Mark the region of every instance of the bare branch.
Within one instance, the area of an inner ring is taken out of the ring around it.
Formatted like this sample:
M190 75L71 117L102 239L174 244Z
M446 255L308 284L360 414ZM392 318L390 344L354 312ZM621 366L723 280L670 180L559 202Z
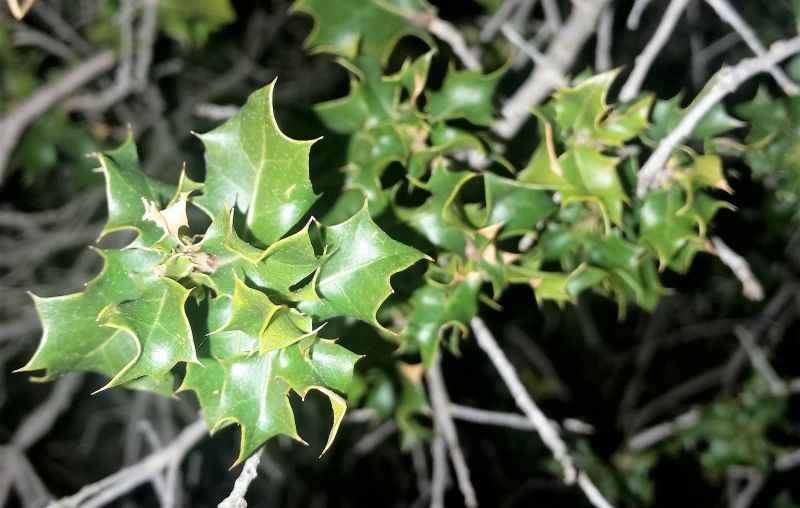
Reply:
M718 71L712 79L710 85L700 98L693 103L675 128L662 140L643 166L638 174L637 197L643 197L653 185L673 151L681 142L687 138L702 119L711 109L725 97L737 89L743 83L754 76L767 70L772 66L795 54L800 53L800 35L791 39L774 42L766 56L744 59L732 67L724 67Z
M690 0L671 0L656 31L650 39L641 54L636 57L634 67L629 77L620 92L619 98L623 103L633 100L639 92L645 77L656 57L666 43L674 28Z
M613 67L611 52L612 47L613 33L614 10L613 5L608 5L602 12L598 24L597 37L597 41L595 49L595 67L597 72L607 71Z
M572 12L556 34L544 55L561 74L565 75L585 43L594 32L601 12L609 0L594 0L573 2ZM493 132L506 139L513 137L529 117L529 108L541 103L553 89L552 70L536 67L524 83L509 99L501 110L501 119L493 125Z
M466 68L473 70L480 69L481 65L478 56L470 49L459 30L449 22L440 18L434 13L426 13L422 14L416 13L411 18L412 21L449 45L455 55L459 58Z
M628 441L627 446L631 451L640 452L660 442L672 437L680 431L695 425L699 420L700 414L698 410L694 409L682 414L673 420L659 424L643 430L631 437Z
M457 432L450 413L450 402L443 379L440 363L441 354L435 360L426 375L430 400L433 411L435 431L442 437L446 445L456 473L456 478L466 506L470 508L478 506L475 491L470 479L470 472L459 443Z
M180 462L189 450L199 441L209 433L204 421L200 419L188 426L169 444L163 448L151 454L136 464L126 467L99 481L82 488L74 495L50 503L49 508L74 508L78 506L85 508L97 507L102 506L118 498L142 484L161 474L162 470L174 462Z
M62 377L55 385L49 396L20 422L11 440L12 444L21 450L25 450L34 444L50 430L58 418L68 407L74 394L81 385L84 376L80 374L70 374Z
M28 126L41 115L83 86L112 68L114 63L114 58L112 50L104 50L88 59L66 73L54 83L42 87L29 98L0 120L0 183L2 181L8 161L17 142Z
M783 396L788 393L788 389L786 385L780 378L777 373L767 359L765 352L757 343L752 331L746 329L738 325L734 331L744 351L746 352L754 370L766 379L769 385L772 395L777 396Z
M518 34L510 24L506 23L501 27L501 31L508 41L519 49L534 62L536 66L542 68L549 76L552 81L553 88L563 87L569 83L563 73L543 54L532 44L525 40L522 36Z
M263 447L246 460L239 476L235 482L231 494L224 500L218 504L218 508L247 508L247 504L245 497L250 484L257 476L258 472L258 468L263 451Z
M720 18L731 26L741 37L756 56L762 57L766 55L767 49L753 30L735 9L727 0L704 0L717 14ZM768 67L768 71L787 95L793 96L800 93L800 87L787 76L783 70L775 64Z
M638 29L642 13L651 1L652 0L636 0L630 11L626 21L626 27L630 30L636 30Z
M762 286L751 270L749 264L745 259L730 248L721 238L715 236L710 239L721 262L729 267L742 284L743 294L746 298L755 301L761 301L764 297L764 291Z
M602 496L585 473L577 469L574 462L557 430L542 412L527 392L513 367L504 353L481 318L476 316L471 322L471 326L479 346L489 357L509 390L518 406L536 428L542 440L562 467L565 482L569 484L577 481L587 498L595 507L602 508L612 507L610 503Z
M438 432L434 437L431 444L432 472L430 486L430 508L444 508L444 499L448 481L447 462L446 457L447 451L444 439Z

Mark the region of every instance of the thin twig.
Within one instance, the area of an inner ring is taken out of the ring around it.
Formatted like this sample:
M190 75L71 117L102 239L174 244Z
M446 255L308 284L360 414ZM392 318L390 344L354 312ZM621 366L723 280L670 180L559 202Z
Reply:
M785 396L788 392L788 388L774 369L768 360L764 351L757 343L755 338L750 330L745 329L744 327L738 326L734 331L736 336L751 362L753 369L758 373L765 378L768 383L771 394L775 396Z
M205 422L201 419L182 429L181 433L169 444L135 464L124 468L95 483L85 486L74 495L57 500L50 504L48 508L74 508L78 506L85 508L101 506L118 498L142 484L150 480L156 475L160 475L163 469L175 461L180 462L189 450L204 437L209 434Z
M597 41L595 49L595 67L597 72L605 72L613 67L611 50L612 48L613 32L614 10L613 5L608 5L603 10L598 23L597 37Z
M506 23L501 28L502 33L510 43L519 49L534 62L536 66L549 73L554 88L563 87L569 83L563 73L543 54L531 43L527 41L520 35L514 29L510 24Z
M470 49L459 30L451 23L438 17L435 13L415 13L411 18L412 21L449 45L454 53L461 61L466 68L473 70L480 69L481 65L478 56Z
M775 42L765 56L744 59L734 66L721 68L711 80L711 84L698 100L693 103L677 125L668 135L664 137L638 173L637 196L642 198L653 185L673 151L682 141L688 137L707 113L726 96L736 90L740 85L754 76L767 70L772 66L800 52L800 35L790 39Z
M239 476L235 482L231 494L224 500L218 504L218 508L246 508L247 504L245 497L250 484L257 477L260 460L263 452L263 447L246 460Z
M626 21L626 27L630 30L636 30L638 29L642 13L651 1L652 0L636 0L630 11Z
M69 374L58 380L49 396L23 419L19 424L11 440L12 444L20 450L26 450L49 432L60 415L68 408L73 396L81 385L84 378L83 374Z
M640 452L645 450L656 444L672 437L680 431L688 428L696 424L699 420L700 414L697 409L692 409L669 421L658 424L643 430L637 433L628 440L627 448L635 452Z
M741 37L756 56L763 57L767 53L767 49L758 37L755 32L727 0L704 0L717 14L720 18L731 26ZM800 91L800 87L788 77L781 68L774 64L768 68L768 71L787 95L792 96L797 95Z
M655 32L648 42L643 51L636 57L634 67L629 77L620 91L619 98L623 103L633 100L638 94L645 77L655 59L665 44L690 0L671 0Z
M9 159L17 142L28 126L37 118L80 88L112 68L114 63L114 58L112 50L103 50L67 72L55 82L42 87L21 104L0 120L0 182L2 182Z
M432 469L430 485L430 508L444 508L444 499L448 481L447 462L446 458L447 452L446 445L443 437L437 433L434 437L431 444Z
M593 0L574 2L572 12L553 38L545 54L546 57L562 75L566 75L584 44L594 32L601 12L609 0ZM493 131L501 137L508 139L514 136L530 116L528 109L542 102L553 89L552 70L536 67L527 79L505 104L501 111L502 118L492 126Z
M754 301L761 301L764 297L764 291L762 286L751 270L748 262L728 246L721 238L714 236L711 241L718 256L721 262L730 268L733 273L742 284L742 292L745 297Z
M434 429L445 441L456 475L457 482L464 499L465 506L472 508L478 506L475 491L470 479L470 472L462 451L455 426L450 413L450 402L444 382L441 370L441 354L434 361L426 376L430 400L434 418Z
M481 318L476 316L471 321L471 326L479 347L487 354L511 393L517 405L535 426L541 438L563 470L565 482L569 484L576 481L594 507L603 508L612 506L598 491L588 476L576 467L573 459L557 430L535 403L525 389L515 370L487 327Z

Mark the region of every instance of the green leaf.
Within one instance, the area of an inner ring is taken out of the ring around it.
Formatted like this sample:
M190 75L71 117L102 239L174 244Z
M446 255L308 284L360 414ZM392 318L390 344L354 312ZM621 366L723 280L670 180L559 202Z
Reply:
M297 0L291 9L309 14L314 20L314 28L306 40L305 46L315 52L327 52L354 60L358 54L368 55L385 63L397 41L409 34L430 42L426 33L411 21L411 16L423 14L433 9L425 0L341 0L334 2L327 0Z
M170 279L148 274L136 281L140 286L140 293L136 299L107 305L97 317L98 324L127 333L135 342L137 351L134 357L105 387L109 388L147 375L159 381L179 362L197 362L191 329L183 307L190 292L178 283Z
M680 102L683 96L679 95L671 99L656 101L652 113L652 124L646 135L647 140L654 144L662 139L675 128L691 105L686 108L680 108ZM705 115L692 132L690 138L700 140L717 136L733 129L741 127L743 123L727 114L722 104L717 104Z
M430 367L439 349L439 343L448 328L452 329L464 335L468 334L470 320L477 314L478 296L482 285L480 278L474 278L460 281L451 285L440 285L429 282L415 291L411 299L413 310L409 318L409 323L403 334L412 343L418 347L424 363L426 367Z
M43 335L35 354L20 371L30 371L45 370L41 380L50 380L65 372L85 370L99 373L110 378L117 377L126 370L139 354L135 339L129 334L121 330L99 326L97 319L103 309L110 304L131 301L141 296L141 287L132 279L138 275L151 273L161 256L153 251L132 248L123 250L96 251L104 258L104 269L93 281L89 282L83 292L51 298L34 297L36 308L43 325ZM173 381L169 375L160 380L148 378L139 383L140 387L163 394L171 394Z
M316 199L308 174L309 149L315 141L296 141L285 136L278 127L273 111L272 95L275 81L266 87L252 94L240 112L219 127L199 136L206 148L207 171L205 193L194 202L215 218L228 206L235 207L238 212L244 214L245 239L253 239L264 245L272 244L298 223Z
M302 442L297 432L293 411L287 396L290 388L304 397L311 389L318 389L330 399L334 412L334 421L326 449L334 438L345 409L345 402L336 392L346 394L358 356L330 341L320 341L309 350L305 350L298 344L264 354L237 354L220 357L213 355L214 343L226 340L226 336L210 336L211 350L201 355L201 364L190 364L180 390L193 390L199 399L208 426L214 432L232 423L241 425L241 443L236 465L253 453L272 437L283 434Z
M175 187L150 178L142 172L135 144L130 134L125 143L116 149L96 155L105 176L108 207L108 220L101 233L101 237L111 232L123 230L134 230L140 235L132 245L139 246L152 246L163 236L163 232L156 223L144 218L145 210L143 198L162 206L176 194Z
M320 320L336 316L348 316L357 318L381 328L376 318L377 311L382 303L393 291L390 284L391 275L405 269L424 257L422 253L390 238L371 219L366 205L349 220L325 229L325 241L329 248L330 255L323 263L319 273L317 288L321 300L300 303L301 310L314 315Z
M361 58L358 62L358 68L345 63L344 65L351 73L350 90L347 96L318 104L313 108L327 126L333 131L341 133L351 133L374 128L388 121L395 121L399 118L398 108L400 96L400 89L395 82L383 81L380 63L373 59Z
M545 219L558 209L550 195L535 187L518 181L500 177L491 173L484 173L484 180L486 199L486 217L481 227L504 223L502 237L527 232L535 227L541 221Z
M686 201L682 190L677 186L666 190L650 192L647 196L639 212L641 242L651 246L656 252L662 267L670 265L680 250L689 243L702 244L699 228L703 225L698 216L685 208Z
M592 76L572 87L564 87L553 94L552 107L555 113L556 122L564 131L573 131L578 134L592 135L597 127L599 121L608 109L606 98L610 86L618 74L618 70L614 70Z
M449 207L459 189L468 181L475 177L474 173L459 171L450 171L441 166L436 166L426 187L430 191L431 195L425 203L414 211L409 220L410 224L421 233L426 236L431 243L449 251L463 254L465 246L465 231L445 223L444 210Z
M263 251L248 244L239 238L234 229L232 210L222 210L215 218L200 243L194 246L189 256L199 266L208 273L215 290L222 294L230 294L234 292L236 279L249 280L272 296L285 296L292 293L292 288L315 271L320 265L309 236L309 224L299 231L274 243Z
M476 70L470 70L458 71L451 68L446 75L440 90L430 93L428 97L428 112L433 123L450 119L465 119L477 125L487 126L493 122L494 109L492 101L497 85L506 69L504 67L494 72L486 75Z
M232 23L236 20L236 13L228 0L161 0L158 5L160 25L165 34L183 44L203 46L211 34Z

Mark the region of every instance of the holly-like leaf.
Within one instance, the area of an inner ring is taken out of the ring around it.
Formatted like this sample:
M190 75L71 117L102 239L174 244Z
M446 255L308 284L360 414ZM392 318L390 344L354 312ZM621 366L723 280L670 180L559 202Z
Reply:
M298 344L262 355L256 354L235 354L218 358L213 354L215 342L226 341L225 336L210 336L211 347L200 359L202 364L190 364L180 390L193 390L199 399L208 426L214 432L232 423L241 425L241 443L236 465L253 453L272 437L283 434L302 442L297 432L293 411L288 399L290 388L302 396L315 388L328 396L334 409L334 421L326 449L334 438L345 409L344 401L338 394L347 391L358 356L330 341L320 341L309 350L305 350Z
M424 0L341 0L334 2L327 0L299 0L292 5L292 10L309 14L314 20L314 27L304 44L314 52L327 52L353 60L360 53L386 62L396 42L406 35L414 35L426 41L431 41L426 33L412 22L412 16L424 15L433 8Z
M97 320L102 311L110 304L132 301L140 297L142 289L133 278L141 275L151 274L161 256L154 251L131 248L124 250L97 251L105 261L103 271L81 292L70 295L48 298L33 297L43 326L43 335L35 354L20 371L45 371L40 380L50 380L65 372L82 370L96 372L111 378L117 377L136 362L140 355L135 338L122 330L99 326ZM161 379L147 378L138 383L140 387L164 394L172 392L172 376L165 376Z
M207 173L204 194L193 202L215 217L229 205L245 216L243 237L247 240L253 239L264 245L270 245L278 240L304 216L316 199L308 174L309 149L315 141L296 141L285 136L279 129L273 111L272 95L275 81L266 87L252 94L241 111L218 128L199 136L206 148Z
M135 144L131 135L119 148L96 155L100 163L105 177L108 206L108 220L101 233L102 236L114 231L133 230L140 234L133 245L144 246L151 246L161 239L164 232L156 223L145 217L145 205L147 201L154 203L159 207L169 201L176 194L176 187L158 181L149 177L142 172Z
M350 93L344 97L316 105L314 109L328 127L335 132L350 133L374 128L387 121L396 121L399 116L397 108L399 103L400 89L396 83L383 80L379 62L373 59L360 58L357 67L348 64L344 66L351 72Z
M700 230L704 225L696 214L690 209L685 208L686 201L682 190L678 187L672 187L666 190L651 192L647 195L639 213L640 219L640 237L642 242L651 246L656 252L662 267L670 265L680 250L688 244L694 244L701 249L702 241Z
M193 261L200 271L208 273L208 277L217 293L233 295L237 279L248 280L262 289L270 296L286 296L292 292L292 288L315 271L320 266L320 259L316 256L309 234L310 223L299 231L274 243L264 250L256 248L239 238L234 229L232 210L223 210L217 216L205 234L202 241L194 246L187 255Z
M485 75L479 71L473 70L458 71L451 68L446 75L440 90L430 93L428 99L428 112L433 123L450 119L465 119L477 125L488 125L492 123L494 110L492 101L498 82L507 69L503 67L492 73Z
M321 299L302 303L300 309L321 319L340 316L354 317L380 327L375 315L381 304L393 291L390 284L391 275L407 268L424 257L422 253L390 238L373 222L365 205L361 210L348 220L325 230L325 242L329 249L330 256L324 261L319 273L317 289Z
M481 287L480 277L458 281L452 285L442 285L431 283L427 283L415 291L411 300L413 310L410 316L408 325L403 335L410 341L418 347L424 364L427 368L431 365L438 351L440 342L448 328L463 335L467 335L469 330L468 326L470 321L477 313L478 297Z
M507 236L524 233L534 228L537 224L555 212L557 208L550 195L535 187L518 181L498 176L488 172L483 174L486 199L486 209L485 218L481 227L486 227L497 224L503 224L503 236Z
M183 307L190 292L181 285L168 278L147 274L134 281L141 287L136 299L108 305L97 315L97 321L100 325L125 332L132 337L136 345L136 354L127 365L119 371L105 387L112 387L147 375L159 381L179 362L197 362L191 329Z

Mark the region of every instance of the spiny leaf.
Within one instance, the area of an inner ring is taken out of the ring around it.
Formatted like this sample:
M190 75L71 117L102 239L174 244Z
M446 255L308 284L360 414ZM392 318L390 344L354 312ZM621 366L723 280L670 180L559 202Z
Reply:
M328 127L335 132L346 133L351 133L374 128L385 122L398 119L398 109L400 94L400 88L394 83L383 80L380 65L377 61L372 59L363 58L358 60L358 67L347 64L344 65L351 73L350 90L347 96L316 105L314 109Z
M334 420L328 446L332 440L344 413L345 406L337 392L343 393L347 391L358 356L329 341L320 341L307 352L298 344L262 355L239 354L222 358L215 357L209 352L201 355L202 365L189 364L181 390L195 390L204 412L205 419L213 432L234 422L241 426L241 445L236 465L254 452L272 437L282 433L302 442L297 432L293 412L287 396L291 388L302 396L316 388L329 397L334 408ZM226 338L211 336L208 341L220 341Z
M244 214L245 239L253 239L264 245L272 244L292 228L306 213L316 199L308 174L308 162L310 149L314 141L296 141L285 136L278 127L273 111L272 95L275 81L266 87L252 94L240 112L219 127L199 136L206 148L207 175L205 193L194 202L215 218L227 205L234 206L238 212Z
M452 69L446 74L444 82L440 90L429 93L428 104L428 111L432 122L463 118L477 125L488 125L492 123L494 110L492 100L498 83L505 71L505 67L485 76L481 71L469 70L459 71Z
M292 10L304 12L312 16L314 20L314 27L304 44L315 52L328 52L353 60L359 53L373 57L385 62L396 42L406 35L414 35L426 41L430 40L426 33L415 25L410 18L416 14L421 14L433 8L424 0L342 0L334 2L327 0L299 0L292 5Z
M158 381L179 362L197 362L191 329L184 310L185 303L190 291L171 279L148 274L140 277L135 281L140 287L140 292L136 299L108 305L98 315L97 320L100 325L122 331L131 336L136 343L137 355L111 379L105 387L109 388L147 375Z
M325 232L325 239L331 254L321 266L318 281L320 300L301 303L301 310L314 314L319 320L337 316L351 316L380 327L375 315L382 302L393 292L389 280L392 274L403 270L424 257L422 253L390 238L372 221L365 205L359 212L343 223L327 228Z
M443 285L428 283L416 290L411 300L413 310L410 316L408 325L403 335L418 347L424 364L428 368L435 358L439 348L439 343L446 328L451 328L466 336L468 332L468 325L470 321L477 313L478 295L481 288L481 278L473 278L459 281L451 285Z
M132 245L151 246L163 236L163 232L156 223L145 218L145 199L160 206L169 201L176 191L175 187L150 178L142 172L133 138L129 135L128 139L119 148L96 155L101 165L101 169L105 176L108 207L108 220L101 233L101 237L113 231L132 230L139 232L139 237Z
M124 250L97 251L105 261L103 270L81 293L51 298L34 297L36 308L43 325L43 336L36 352L31 359L20 371L46 371L41 380L49 380L65 372L83 370L96 372L109 377L114 377L124 370L131 362L135 362L138 354L136 342L128 333L120 330L98 326L97 319L103 309L112 302L120 303L138 298L142 288L132 279L139 274L150 273L160 260L160 255L153 251L132 248ZM168 395L172 390L172 376L166 376L160 380L148 378L138 383L140 387Z

